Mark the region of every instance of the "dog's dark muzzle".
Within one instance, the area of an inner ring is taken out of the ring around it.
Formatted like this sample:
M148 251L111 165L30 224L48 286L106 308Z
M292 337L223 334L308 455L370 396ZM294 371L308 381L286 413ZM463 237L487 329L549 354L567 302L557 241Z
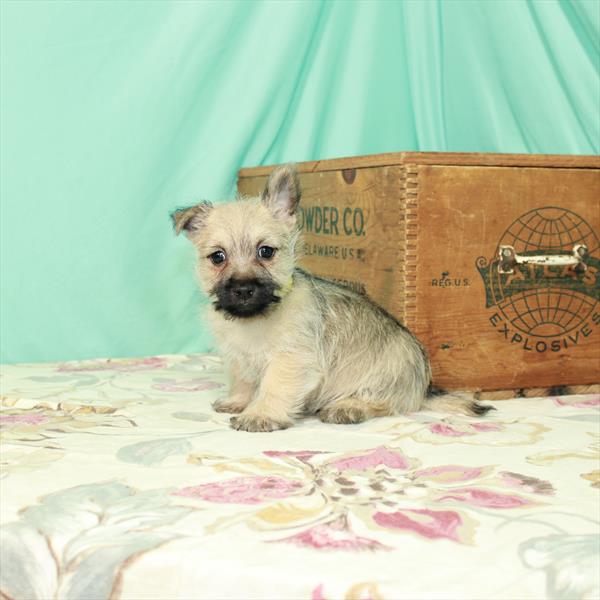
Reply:
M275 295L276 287L271 281L265 281L258 279L236 279L232 278L219 285L215 291L218 299L214 307L225 311L231 315L238 317L251 317L263 313L271 304L281 299Z

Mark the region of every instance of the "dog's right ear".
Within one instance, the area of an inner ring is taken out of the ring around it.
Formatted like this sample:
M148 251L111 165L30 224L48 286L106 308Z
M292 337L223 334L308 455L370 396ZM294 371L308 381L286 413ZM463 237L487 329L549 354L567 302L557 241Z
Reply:
M277 167L270 175L261 197L263 202L276 217L282 219L287 219L294 218L300 200L301 192L296 166L292 163Z
M176 234L179 235L183 230L189 238L201 229L208 215L214 206L208 201L204 201L192 207L178 209L171 213L171 217Z

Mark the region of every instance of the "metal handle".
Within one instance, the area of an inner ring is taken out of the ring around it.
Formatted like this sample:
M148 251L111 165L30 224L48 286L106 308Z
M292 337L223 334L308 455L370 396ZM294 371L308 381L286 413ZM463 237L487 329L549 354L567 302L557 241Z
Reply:
M588 248L582 244L575 244L571 254L533 255L520 255L516 253L514 247L507 245L503 245L499 246L499 272L509 274L514 272L514 267L519 264L529 264L546 266L570 266L577 272L584 272L587 268Z

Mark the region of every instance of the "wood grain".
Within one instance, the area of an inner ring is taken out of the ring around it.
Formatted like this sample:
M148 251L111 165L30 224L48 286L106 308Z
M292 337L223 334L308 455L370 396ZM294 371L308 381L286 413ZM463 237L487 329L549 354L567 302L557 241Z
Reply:
M418 201L419 229L418 241L417 315L409 325L426 344L430 352L435 380L441 386L470 389L508 389L594 383L600 379L600 327L592 321L592 313L600 310L597 306L585 319L587 337L580 332L583 325L569 332L578 342L554 352L550 348L551 341L568 339L568 334L547 337L529 336L517 327L525 325L520 321L512 322L498 305L487 308L484 281L477 268L476 261L481 255L490 261L496 257L498 245L514 221L531 210L550 205L565 208L580 216L597 232L600 228L597 200L600 196L600 171L590 170L501 167L445 167L421 165L419 169ZM553 280L542 276L536 282L538 295L532 295L532 319L548 311L543 310ZM439 285L442 278L450 281L450 285ZM594 242L593 253L598 256L599 250ZM533 302L542 303L540 311Z
M497 166L537 167L560 168L600 168L600 156L594 155L559 155L525 154L471 153L448 153L399 152L372 155L309 161L297 163L298 170L302 173L318 172L345 169L358 169L407 164L434 165ZM276 165L265 166L239 169L239 178L267 176Z
M495 398L528 395L525 390L538 395L554 386L580 386L583 390L600 381L600 303L589 293L580 308L585 314L579 326L560 335L544 330L546 323L535 324L544 335L527 335L515 326L516 314L492 304L486 308L486 289L476 261L482 256L489 263L495 259L500 241L516 220L533 209L560 207L541 214L559 215L565 209L585 220L596 239L600 231L600 157L478 154L397 153L306 163L298 165L303 192L301 217L307 253L300 264L315 274L342 282L365 293L411 328L429 349L436 384L451 389L470 389ZM241 169L237 185L241 194L257 195L262 189L271 168ZM545 293L538 295L542 310L556 309L548 292L554 272L536 272L535 284ZM589 248L595 260L600 260L600 248ZM550 344L556 340L568 346L552 350ZM593 281L595 273L591 267L586 276Z
M404 174L402 166L394 166L375 169L359 170L352 174L334 171L299 174L302 190L301 210L298 216L304 235L304 256L300 262L301 266L311 272L345 284L358 291L365 292L376 302L391 311L397 311L396 299L401 296L403 281L397 270L402 265L397 235L400 212L398 197ZM257 195L267 180L263 177L239 178L238 191L245 195Z

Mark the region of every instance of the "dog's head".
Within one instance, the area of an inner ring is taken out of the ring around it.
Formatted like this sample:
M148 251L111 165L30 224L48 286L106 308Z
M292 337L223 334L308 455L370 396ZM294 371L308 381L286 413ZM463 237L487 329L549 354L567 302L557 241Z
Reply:
M192 207L176 210L172 215L176 233L184 232L198 250L198 262L197 271L202 288L209 296L215 308L232 317L248 318L264 314L275 307L292 287L296 260L299 231L296 221L296 211L300 198L300 188L295 168L287 164L272 171L261 197L247 198L216 206L203 202Z

